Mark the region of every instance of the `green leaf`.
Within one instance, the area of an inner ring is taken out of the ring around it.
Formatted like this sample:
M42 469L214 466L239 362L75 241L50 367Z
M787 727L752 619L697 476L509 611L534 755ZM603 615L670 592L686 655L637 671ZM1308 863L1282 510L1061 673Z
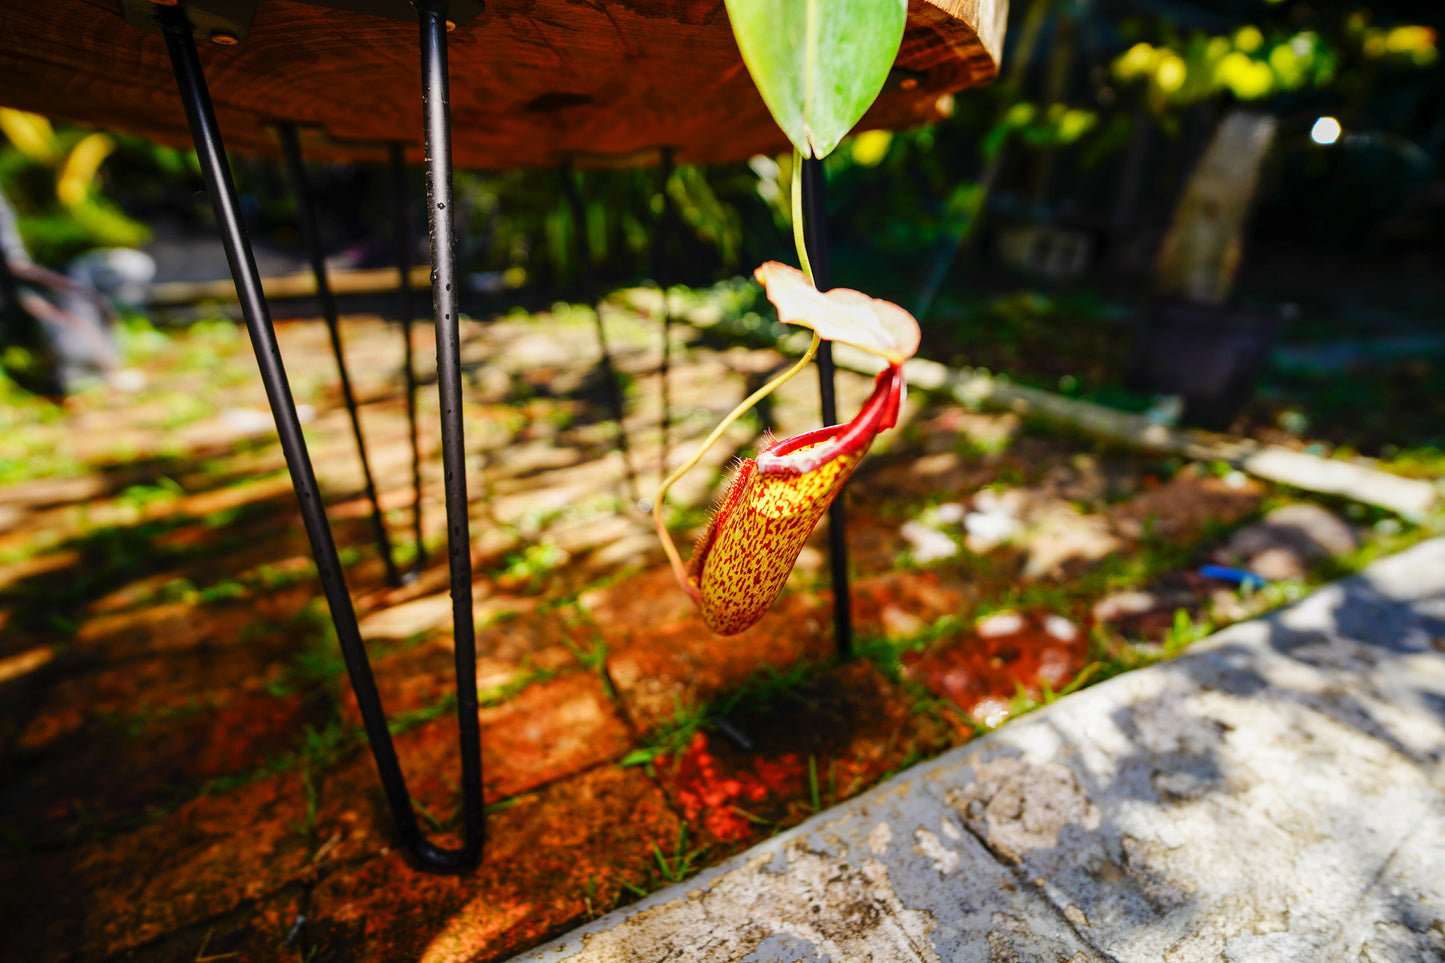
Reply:
M622 759L618 765L626 767L649 764L655 759L658 753L655 749L647 747L630 750Z
M767 107L788 138L803 155L822 158L831 152L877 98L897 55L907 17L907 0L726 0L727 11L744 61Z

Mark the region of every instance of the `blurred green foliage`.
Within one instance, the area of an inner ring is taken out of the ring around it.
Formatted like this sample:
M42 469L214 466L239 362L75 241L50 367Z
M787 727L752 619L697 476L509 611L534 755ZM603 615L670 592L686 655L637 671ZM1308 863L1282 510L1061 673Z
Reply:
M840 276L910 307L930 300L957 263L982 263L990 226L1019 220L1069 224L1094 233L1116 252L1141 230L1161 224L1216 121L1231 106L1246 104L1281 116L1281 147L1259 216L1263 230L1356 246L1401 235L1382 231L1439 172L1445 134L1435 107L1445 96L1436 35L1445 11L1394 0L1218 0L1207 5L1183 0L1014 0L1000 76L993 84L945 98L938 106L953 116L929 129L858 134L828 157L829 226ZM498 288L550 298L567 291L652 279L668 283L712 283L774 257L788 259L789 156L707 167L679 163L664 180L659 168L586 167L458 173L465 265L473 272L495 272ZM56 264L88 247L139 243L146 235L140 221L190 205L192 223L206 223L192 154L34 119L4 123L0 181L19 209L25 238L38 260ZM294 203L274 166L247 161L236 169L256 236L295 245ZM363 191L344 191L368 223L348 225L348 244L362 233L385 238L388 212L378 177ZM1333 152L1309 145L1309 127L1323 115L1338 117L1344 134ZM1440 226L1416 225L1414 239L1439 242Z
M0 129L6 141L0 148L0 185L16 210L20 234L33 258L43 263L57 264L94 247L139 246L150 236L146 226L127 216L105 193L103 166L122 144L112 135L64 124L58 129L43 117L0 107ZM151 146L133 139L125 139L126 149L149 151Z
M456 172L456 183L472 231L468 232L467 254L477 270L505 272L506 286L556 291L655 275L654 242L664 211L664 188L672 211L665 273L668 280L709 281L744 270L760 248L759 235L769 239L780 230L775 218L757 194L757 179L744 164L707 168L679 164L665 180L658 168L572 169L568 167L497 172Z

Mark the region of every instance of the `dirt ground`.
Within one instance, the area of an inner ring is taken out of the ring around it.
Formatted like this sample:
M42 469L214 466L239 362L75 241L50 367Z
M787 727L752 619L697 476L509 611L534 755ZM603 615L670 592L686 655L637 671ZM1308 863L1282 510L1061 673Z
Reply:
M570 306L464 324L465 397L487 832L481 867L458 877L419 872L397 847L243 330L225 320L159 330L133 323L122 336L132 375L54 406L9 391L0 407L0 895L7 960L491 960L504 958L716 861L1058 694L1169 655L1219 624L1251 615L1420 535L1397 519L1272 488L1218 466L1165 462L914 392L896 430L881 438L847 492L856 657L836 658L824 532L816 534L772 615L738 637L712 637L670 575L640 500L736 402L786 364L784 355L674 323L664 379L662 324L611 303L600 314L627 407L620 426L611 417L594 311ZM278 326L285 358L409 788L434 839L458 842L460 771L434 374L421 389L423 565L410 585L387 587L323 325L292 321ZM411 467L398 325L353 315L343 327L373 470L399 564L413 564ZM754 450L764 427L785 435L816 425L816 380L806 373L733 430L669 498L680 545L703 524L730 461ZM1260 570L1269 583L1253 591L1200 570L1208 564ZM840 373L840 410L855 411L871 380ZM432 364L431 332L419 324L417 357Z

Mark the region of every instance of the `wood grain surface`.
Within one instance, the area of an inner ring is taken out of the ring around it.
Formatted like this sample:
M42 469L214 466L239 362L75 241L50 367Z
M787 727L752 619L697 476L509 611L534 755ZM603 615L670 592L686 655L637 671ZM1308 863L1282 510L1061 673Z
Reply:
M650 163L668 146L685 162L718 162L786 149L786 140L768 115L739 57L721 0L489 0L484 14L449 34L454 161L460 167L485 168L548 165L568 159L583 165ZM261 0L248 35L240 45L223 47L200 41L200 52L226 145L241 153L276 154L280 147L269 125L282 120L302 125L307 157L380 160L379 142L399 139L420 160L421 118L418 30L413 24L321 8L287 0ZM0 4L0 104L185 146L190 142L163 39L126 25L117 0L3 0ZM912 0L897 67L901 67L859 128L901 128L938 119L953 92L988 80L996 73L1008 0Z

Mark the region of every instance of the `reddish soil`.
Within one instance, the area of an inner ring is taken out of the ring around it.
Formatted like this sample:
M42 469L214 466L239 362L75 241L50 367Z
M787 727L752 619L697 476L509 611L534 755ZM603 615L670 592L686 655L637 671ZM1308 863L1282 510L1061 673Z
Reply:
M165 428L163 406L102 390L25 429L63 448L75 424L134 430L150 447L112 460L95 432L84 435L82 474L0 487L0 880L6 960L499 960L716 861L961 741L1023 703L1065 688L1092 660L1090 611L1101 596L1120 587L1173 586L1197 612L1211 587L1141 565L1128 586L1114 584L1110 557L1073 557L1028 584L1019 576L1044 535L913 565L902 526L942 504L967 504L986 485L1089 520L1130 558L1167 539L1178 568L1202 558L1213 537L1257 511L1263 491L1021 429L1017 418L940 405L909 408L892 448L863 463L848 492L856 659L837 661L821 531L774 610L751 630L722 640L708 632L662 562L647 517L632 509L607 417L584 390L593 337L541 337L542 326L503 321L468 333L482 376L469 389L469 455L485 466L474 485L474 551L487 843L480 868L455 877L422 873L399 851L291 496L270 434L232 438L225 413L262 405L243 341L223 340L202 374L183 365L190 339L181 334L143 363L157 395L193 393L212 408L195 425ZM434 431L436 398L423 396L428 565L408 587L386 587L358 487L349 427L325 372L294 379L319 412L308 429L397 750L426 832L444 845L458 842L459 812L453 652ZM411 488L404 411L392 360L354 371L393 532L407 532ZM744 392L745 373L717 378L734 353L680 345L673 395L725 410ZM357 357L392 358L395 332L376 319L346 324ZM288 357L325 357L325 329L299 323L280 327ZM637 380L654 376L659 352L618 338L618 366ZM656 420L629 415L636 463L657 465ZM1003 608L1021 613L1008 631L975 617ZM522 372L541 365L554 373L521 398ZM710 427L709 406L689 431Z

